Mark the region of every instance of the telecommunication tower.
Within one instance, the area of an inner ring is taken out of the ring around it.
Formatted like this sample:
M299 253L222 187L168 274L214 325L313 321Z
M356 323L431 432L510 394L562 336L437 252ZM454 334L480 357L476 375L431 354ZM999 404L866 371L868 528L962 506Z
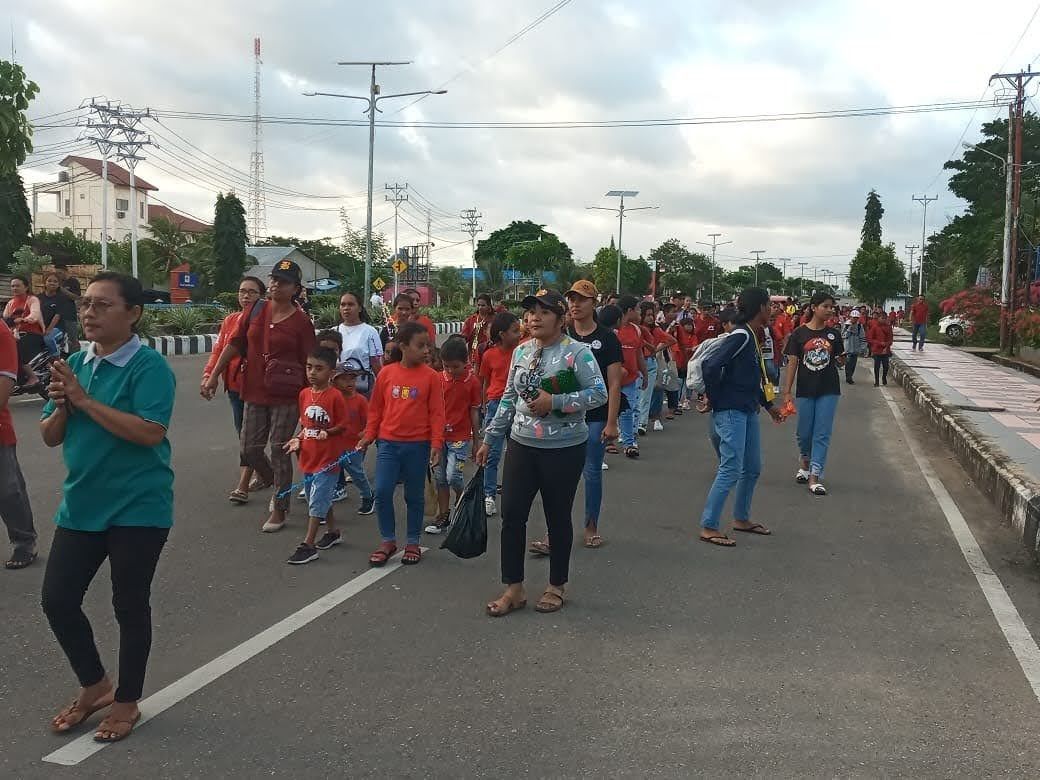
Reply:
M253 132L253 150L251 154L250 171L249 215L252 241L257 242L266 234L266 207L264 189L264 168L262 142L261 99L261 37L254 37L254 109Z

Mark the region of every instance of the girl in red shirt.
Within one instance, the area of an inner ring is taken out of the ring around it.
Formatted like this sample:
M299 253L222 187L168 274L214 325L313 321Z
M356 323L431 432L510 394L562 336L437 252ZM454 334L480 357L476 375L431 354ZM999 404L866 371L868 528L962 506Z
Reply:
M357 448L364 451L373 441L378 441L375 477L376 508L382 543L369 557L370 566L383 566L396 552L396 519L393 500L398 479L403 479L407 514L407 542L401 561L405 565L419 564L421 558L420 537L423 529L425 481L428 467L439 464L444 438L445 416L443 392L440 375L427 364L430 346L428 333L421 323L407 321L398 328L395 339L400 348L402 361L385 366L378 375L370 404L366 430Z
M520 321L510 311L502 311L493 316L489 331L490 346L482 353L480 365L480 377L482 381L482 404L485 410L485 420L493 420L505 390L510 369L513 352L522 339ZM497 509L495 497L498 490L498 469L501 458L503 440L491 447L484 473L485 510L488 515L494 515Z

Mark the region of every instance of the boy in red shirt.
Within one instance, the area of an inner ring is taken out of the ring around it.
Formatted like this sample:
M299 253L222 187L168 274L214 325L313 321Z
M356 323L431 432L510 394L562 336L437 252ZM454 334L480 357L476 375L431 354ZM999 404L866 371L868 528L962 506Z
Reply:
M637 299L629 294L619 299L617 305L621 311L621 319L617 329L617 333L622 349L622 364L623 370L621 392L626 399L628 406L619 413L619 424L621 441L626 457L639 458L639 449L635 436L642 392L648 391L648 379L646 363L643 354L644 335L639 325L641 316Z
M396 553L396 519L393 500L397 481L403 478L407 515L407 542L401 560L403 565L415 565L421 561L420 537L423 530L424 494L427 469L438 465L444 441L444 400L440 375L426 363L430 348L428 332L421 324L410 321L399 326L396 337L402 357L401 362L385 366L378 375L369 407L369 415L364 435L357 445L362 451L378 439L375 480L376 508L382 543L369 557L370 566L381 567Z
M340 365L333 382L343 396L346 407L346 416L344 422L343 441L344 449L351 454L343 464L343 469L358 489L361 500L358 515L371 515L374 510L374 495L364 467L364 457L355 451L367 424L368 410L368 400L356 390L357 378L366 372L359 361L353 358L349 358ZM346 492L345 480L342 486L337 486L337 500L341 487L345 498Z
M426 528L426 533L439 534L448 526L450 493L454 490L456 501L461 497L464 487L463 465L479 447L479 411L482 399L480 382L473 374L468 362L469 348L466 340L459 336L451 336L440 349L443 366L441 377L444 396L445 416L444 443L439 464L434 474L438 492L438 514L435 522Z
M695 332L698 344L703 342L708 339L716 337L722 332L720 323L718 319L712 315L709 303L700 303L699 310L694 319L695 327Z
M300 413L300 432L286 443L285 451L298 453L299 463L307 490L309 517L306 537L286 563L298 565L308 563L318 558L318 550L328 549L340 543L340 533L336 530L332 509L333 496L340 471L339 460L344 451L342 434L347 415L346 404L341 392L330 383L337 361L337 355L333 350L323 347L316 347L307 359L306 374L310 386L300 391L298 402ZM315 542L318 528L322 522L327 522L327 529L321 539Z
M505 390L513 353L521 339L520 321L510 311L497 312L492 320L489 332L490 345L481 356L479 375L482 381L482 395L486 421L493 419ZM498 469L502 453L503 440L492 444L484 473L485 510L487 515L494 515L497 509L495 498L498 488Z
M929 306L924 296L918 296L911 308L912 334L912 350L918 349L923 352L927 330L927 325L929 317Z
M32 512L24 479L16 455L16 438L8 402L9 396L15 385L20 365L16 342L8 326L0 319L0 514L7 528L9 539L14 548L13 553L3 566L7 569L21 569L31 564L37 558L36 545L37 535L34 526Z

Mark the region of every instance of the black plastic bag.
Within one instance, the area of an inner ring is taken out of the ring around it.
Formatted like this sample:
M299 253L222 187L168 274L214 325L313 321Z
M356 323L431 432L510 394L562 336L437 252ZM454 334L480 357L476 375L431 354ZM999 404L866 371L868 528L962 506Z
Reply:
M452 511L449 529L441 547L464 559L478 557L487 551L487 521L483 491L484 467L479 467L467 485L461 497Z

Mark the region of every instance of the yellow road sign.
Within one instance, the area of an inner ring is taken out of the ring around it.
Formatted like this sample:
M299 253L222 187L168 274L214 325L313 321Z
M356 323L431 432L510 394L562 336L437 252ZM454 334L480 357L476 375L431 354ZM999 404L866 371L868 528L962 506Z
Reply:
M407 263L402 260L398 259L391 266L395 274L399 275L404 273L409 267Z
M373 288L378 291L380 291L386 287L386 283L381 277L377 277L372 283Z

